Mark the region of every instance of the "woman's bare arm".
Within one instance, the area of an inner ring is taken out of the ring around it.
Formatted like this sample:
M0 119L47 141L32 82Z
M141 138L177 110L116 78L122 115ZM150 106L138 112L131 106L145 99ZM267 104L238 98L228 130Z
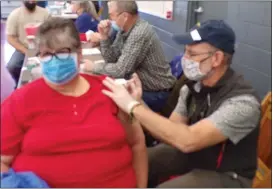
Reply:
M147 187L148 173L148 162L147 151L145 143L145 139L143 131L139 122L135 120L131 122L129 116L123 112L121 111L120 111L118 116L120 119L122 123L127 134L127 137L128 141L132 148L133 156L133 165L134 167L137 180L137 187L140 188L145 188Z
M1 173L8 172L9 169L12 162L14 158L13 156L1 156Z

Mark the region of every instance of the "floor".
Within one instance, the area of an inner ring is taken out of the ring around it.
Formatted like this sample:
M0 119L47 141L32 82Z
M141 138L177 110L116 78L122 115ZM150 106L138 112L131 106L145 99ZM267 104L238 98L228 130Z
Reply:
M11 94L14 88L14 83L6 68L6 65L14 51L14 48L10 46L7 42L6 36L5 33L5 22L1 20L1 104L3 100Z

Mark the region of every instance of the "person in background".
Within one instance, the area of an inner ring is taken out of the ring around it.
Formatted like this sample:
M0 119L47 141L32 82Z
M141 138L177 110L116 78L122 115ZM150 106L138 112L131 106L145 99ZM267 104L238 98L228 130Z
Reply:
M130 78L133 72L137 72L143 84L144 93L143 94L143 99L152 110L159 112L164 105L173 86L176 80L174 76L172 75L169 63L165 60L164 53L159 39L149 23L139 18L137 5L135 1L108 1L109 13L109 18L112 20L105 20L100 22L98 29L101 38L100 43L101 53L106 62L105 64L96 64L93 62L86 60L85 63L85 70L98 74L105 74L117 78ZM119 31L114 41L110 38L109 33L112 27L116 27Z
M84 33L88 31L89 30L91 30L95 32L97 31L97 27L99 22L99 17L95 9L95 7L92 1L73 1L72 4L72 11L78 14L78 17L75 22L76 27L79 33Z
M15 51L12 56L7 65L7 68L14 80L17 87L25 55L28 49L28 44L24 27L30 23L41 23L48 19L49 15L47 10L38 6L36 1L24 1L22 6L12 11L7 20L6 25L6 29L7 39L10 45L14 47Z
M6 172L11 168L17 172L31 171L44 180L50 187L63 188L146 188L147 180L147 157L143 131L138 122L129 120L129 116L119 110L112 100L101 93L103 88L102 81L106 76L93 76L79 73L79 66L82 56L80 39L74 23L70 20L59 18L51 18L40 26L38 54L41 64L43 77L32 82L15 91L12 95L5 100L1 106L1 173Z
M37 5L43 8L46 8L48 4L48 1L37 1Z
M135 74L134 84L129 90L133 97L129 93L125 87L116 85L109 77L102 82L109 89L102 92L110 97L117 103L119 107L140 122L142 126L163 143L148 149L149 163L149 187L174 188L238 188L242 187L251 188L253 179L256 173L257 165L257 149L261 111L259 99L254 89L239 75L231 67L232 59L235 49L235 34L231 27L221 20L209 20L196 27L192 28L189 33L173 37L177 43L186 45L182 62L183 72L188 80L181 89L179 100L177 105L169 119L163 117L151 111L140 102L142 90L141 83ZM173 179L160 183L163 179L167 179L172 176L178 176Z

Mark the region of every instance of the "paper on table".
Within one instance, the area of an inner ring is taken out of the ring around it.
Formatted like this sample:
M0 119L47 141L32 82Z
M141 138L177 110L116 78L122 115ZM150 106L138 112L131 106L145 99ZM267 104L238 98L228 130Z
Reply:
M34 67L36 67L40 65L40 61L38 57L32 57L28 58L28 60L26 64L26 68L27 67L30 69Z
M40 63L40 59L37 57L29 57L28 60L29 62L34 63L38 63L39 64Z
M96 48L90 48L88 49L82 49L82 55L98 55L102 53Z
M27 67L23 66L25 67L22 67L22 71L28 70Z
M98 60L93 62L96 64L106 63L105 62L104 60L103 60Z

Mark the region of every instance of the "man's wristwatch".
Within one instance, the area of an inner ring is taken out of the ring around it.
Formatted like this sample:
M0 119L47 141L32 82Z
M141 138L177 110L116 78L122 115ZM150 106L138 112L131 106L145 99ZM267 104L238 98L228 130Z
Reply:
M141 104L141 103L137 101L132 101L134 102L129 103L128 107L130 118L132 121L134 117L133 110L137 107L143 104Z

